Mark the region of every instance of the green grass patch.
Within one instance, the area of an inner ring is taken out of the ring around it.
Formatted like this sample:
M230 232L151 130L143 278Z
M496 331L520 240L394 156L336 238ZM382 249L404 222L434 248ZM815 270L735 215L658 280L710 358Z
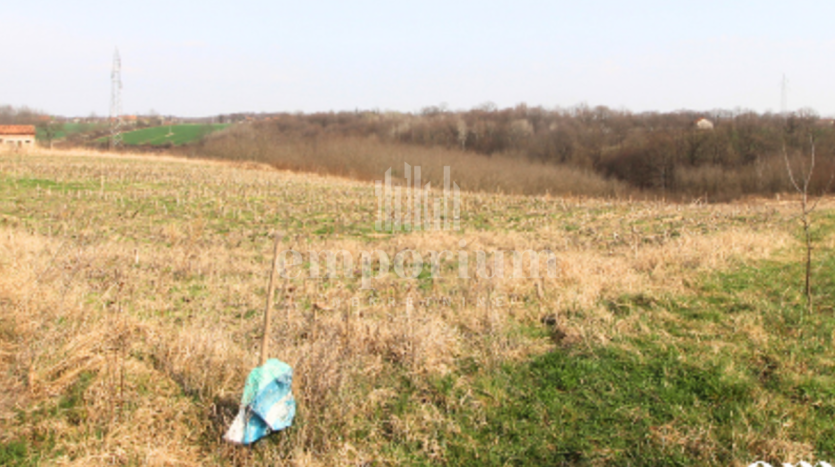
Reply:
M831 304L835 291L835 257L821 254L815 266L815 313L807 313L802 295L802 265L786 252L779 258L708 275L695 288L695 295L656 297L646 294L627 295L603 303L619 319L633 318L637 312L651 331L639 336L615 336L610 344L584 348L561 348L518 364L457 370L456 374L438 380L430 391L404 385L394 415L400 418L430 401L447 414L454 429L438 430L434 441L443 447L443 459L447 465L716 465L749 464L760 459L776 465L791 461L774 446L794 446L795 452L806 452L805 460L835 460L835 366L832 355L835 316ZM439 460L424 445L392 439L405 463L427 465ZM470 380L469 384L454 384L460 377Z
M167 145L172 145L176 146L195 142L200 140L210 133L227 128L228 124L182 124L178 125L171 125L141 129L123 133L123 144L128 145L150 145L154 146ZM103 138L96 141L105 143L108 138Z
M61 125L59 130L55 133L53 137L55 140L62 139L74 134L98 131L108 128L108 124L96 123L65 123ZM43 127L36 127L36 139L45 141L47 138Z
M749 381L726 376L723 364L711 363L700 365L682 362L682 354L676 350L650 344L644 349L650 352L647 357L612 348L580 353L558 351L538 358L520 368L506 367L480 383L483 387L496 386L503 388L500 399L483 401L489 407L484 424L472 424L465 410L457 417L466 436L446 439L448 457L452 464L513 465L567 465L603 462L621 463L625 465L650 465L686 463L689 457L686 447L667 446L654 435L668 425L684 427L702 422L723 427L719 437L730 438L734 416L749 408L753 399L753 386Z
M29 451L27 445L22 442L12 442L5 444L0 444L0 465L5 466L12 467L36 465L35 461L31 460L29 457Z

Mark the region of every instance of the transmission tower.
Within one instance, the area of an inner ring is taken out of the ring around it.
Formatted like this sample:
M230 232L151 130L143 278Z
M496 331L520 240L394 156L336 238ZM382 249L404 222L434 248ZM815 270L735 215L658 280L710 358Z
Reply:
M122 92L121 69L121 59L117 48L114 54L111 78L111 94L110 117L110 148L115 149L122 144Z

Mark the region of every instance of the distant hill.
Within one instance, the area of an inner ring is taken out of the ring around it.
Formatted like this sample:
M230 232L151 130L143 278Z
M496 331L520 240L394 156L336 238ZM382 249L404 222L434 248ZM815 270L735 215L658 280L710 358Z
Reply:
M123 144L128 145L150 145L157 146L170 144L176 146L198 141L210 133L226 128L230 124L178 124L147 128L127 132L123 134ZM98 140L100 142L107 142L107 136Z
M83 133L90 133L104 130L108 128L107 124L101 123L80 123L68 122L62 124L59 130L53 136L56 140L65 138L74 134ZM44 128L39 126L37 129L36 138L39 140L47 140Z

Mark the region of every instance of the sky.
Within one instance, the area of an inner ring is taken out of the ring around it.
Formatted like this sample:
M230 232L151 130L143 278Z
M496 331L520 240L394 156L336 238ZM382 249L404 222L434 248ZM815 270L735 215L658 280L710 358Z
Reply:
M697 1L469 1L301 1L262 0L214 1L144 0L140 2L28 0L3 4L0 36L0 105L25 106L64 116L108 115L110 103L111 69L116 47L122 58L123 106L125 114L158 114L196 117L238 112L308 112L371 109L416 112L425 107L443 105L452 110L469 109L489 101L502 108L521 104L554 108L585 104L634 111L744 109L780 112L782 76L788 79L788 110L810 108L825 116L835 116L835 26L835 2L819 0Z

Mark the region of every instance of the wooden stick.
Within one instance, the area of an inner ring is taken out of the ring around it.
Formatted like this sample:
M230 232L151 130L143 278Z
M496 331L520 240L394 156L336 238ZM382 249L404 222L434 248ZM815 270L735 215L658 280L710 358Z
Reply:
M279 253L283 232L276 232L275 237L275 242L273 259L268 288L267 293L267 298L266 307L264 315L264 331L262 339L261 348L260 362L259 366L263 366L267 362L269 351L269 339L271 332L271 311L273 306L275 279L279 264Z

